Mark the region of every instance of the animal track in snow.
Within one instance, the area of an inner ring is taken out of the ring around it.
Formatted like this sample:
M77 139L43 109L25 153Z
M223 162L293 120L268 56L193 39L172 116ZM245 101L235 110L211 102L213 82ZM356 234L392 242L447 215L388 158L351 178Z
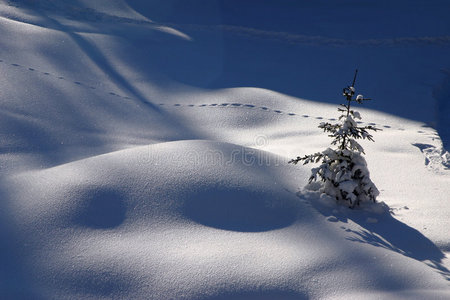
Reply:
M249 109L253 109L258 108L265 111L275 113L279 115L286 115L290 117L294 117L313 118L320 120L325 118L321 116L316 116L316 117L304 114L300 115L293 112L285 113L283 111L276 109L271 109L265 106L258 107L252 104L244 104L235 102L233 103L223 103L219 104L215 103L208 104L204 104L196 105L199 107L210 107L223 108L227 107L237 109L241 108ZM9 65L17 68L21 68L25 71L44 74L45 75L59 80L63 80L73 84L77 86L93 90L99 90L95 86L78 81L77 80L71 81L62 76L61 76L47 72L41 71L33 67L28 67L21 65L17 63L9 63ZM112 91L105 91L104 89L103 93L120 98L128 100L134 99L128 96L121 95ZM382 125L371 122L372 123L366 123L369 125L382 127L386 129L394 129L389 125ZM172 105L175 107L195 107L195 104L189 104L185 105L178 103ZM426 134L426 132L418 129L417 133ZM4 59L0 59L0 63L8 64ZM336 121L336 118L329 118L328 121ZM396 128L396 130L404 131L404 128ZM157 104L161 106L167 105L164 103ZM357 124L364 124L364 122L358 121Z
M260 109L269 112L275 113L279 115L285 115L291 117L313 118L319 120L323 120L325 119L329 121L337 121L337 118L325 118L321 116L312 116L305 114L301 115L293 112L285 113L283 111L276 109L272 109L265 106L258 107L258 106L252 104L232 103L223 103L219 104L215 103L195 105L196 104L180 104L178 103L171 106L178 107L199 107L222 108L245 109ZM401 131L405 131L405 129L400 127L398 128L394 128L390 125L384 125L375 123L371 122L366 124L372 126L384 127L382 128L386 129L392 129ZM361 121L357 121L358 124L365 124L365 122ZM416 132L425 134L426 132L420 130ZM164 103L160 103L161 106L165 105Z
M36 68L27 66L24 66L17 63L9 63L9 65L18 68L23 68L23 70L27 72L31 72L39 74L39 73L59 80L63 80L69 83L71 83L77 86L86 88L94 90L98 89L94 86L90 85L77 80L71 81L62 76L57 75L46 71L42 71ZM103 93L129 100L129 99L133 99L127 96L123 96L111 91L103 91ZM0 63L4 63L4 64L8 65L8 63L2 59L0 59Z

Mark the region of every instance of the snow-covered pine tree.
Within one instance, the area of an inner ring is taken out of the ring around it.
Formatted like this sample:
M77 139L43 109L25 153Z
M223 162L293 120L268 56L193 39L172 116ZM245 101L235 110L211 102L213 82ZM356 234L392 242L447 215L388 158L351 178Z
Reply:
M341 114L338 123L332 124L328 122L322 122L318 127L327 132L332 139L331 145L336 146L333 148L328 148L321 152L292 159L289 163L296 164L300 162L304 164L321 162L320 166L312 169L312 173L309 179L309 183L320 178L321 182L320 192L324 193L334 198L338 201L344 201L352 208L365 201L376 201L379 191L371 180L366 161L362 155L365 154L363 147L355 140L360 139L367 139L374 142L372 135L367 131L371 130L374 131L381 130L373 126L358 126L356 119L361 119L359 112L352 110L351 107L352 102L362 103L364 101L371 100L360 95L355 96L355 83L358 70L356 70L352 85L343 89L343 95L347 99L347 104L341 104L338 110Z

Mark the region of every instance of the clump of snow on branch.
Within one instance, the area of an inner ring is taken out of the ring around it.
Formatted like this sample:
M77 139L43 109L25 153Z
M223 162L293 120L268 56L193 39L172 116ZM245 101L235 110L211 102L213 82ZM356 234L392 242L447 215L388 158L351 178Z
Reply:
M343 94L346 98L348 104L342 104L337 110L342 113L337 123L322 122L318 127L329 133L329 137L333 139L331 144L334 148L328 148L323 151L293 159L289 163L296 164L303 161L303 164L314 163L321 163L318 167L312 169L309 183L320 180L321 184L320 191L334 198L338 201L345 202L351 207L355 207L362 202L368 201L375 202L379 192L375 185L371 180L366 161L363 156L364 152L363 147L356 141L359 139L366 139L370 141L374 141L372 135L368 132L380 130L372 126L358 126L356 119L361 119L360 113L351 109L351 102L361 103L367 99L360 95L355 96L355 89L354 85L357 72L355 72L355 77L351 86L343 89Z

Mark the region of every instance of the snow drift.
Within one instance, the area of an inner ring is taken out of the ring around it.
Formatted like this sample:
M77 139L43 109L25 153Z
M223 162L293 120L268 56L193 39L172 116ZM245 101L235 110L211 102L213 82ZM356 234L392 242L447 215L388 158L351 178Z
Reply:
M396 92L385 83L398 77L400 63L391 65L395 71L380 79L380 70L390 62L383 59L388 51L432 51L421 41L377 50L365 42L348 53L332 45L298 43L291 49L282 38L247 29L261 25L258 17L233 19L229 5L215 0L187 7L179 1L43 1L0 1L0 70L2 77L0 92L0 206L0 298L30 299L234 299L445 298L450 296L448 261L450 220L448 199L450 180L442 140L436 131L417 118L418 99L425 94L425 84L408 89L413 76L418 83L437 77L428 67L422 70L419 62L411 65L421 72L404 71ZM389 111L388 99L375 110L360 109L365 121L384 130L374 136L375 144L364 144L371 176L380 191L379 206L352 211L336 205L312 191L304 190L311 170L286 164L294 155L318 151L329 143L316 126L322 121L337 118L336 105L301 99L300 94L331 102L324 90L347 83L336 71L337 62L329 71L323 63L356 54L360 63L368 55L367 50L377 55L363 66L378 69L359 86L378 101L371 82L382 82L381 94L394 93L395 99L414 99L404 118L390 114L401 111L401 102ZM431 67L445 62L446 39L429 58ZM277 76L300 61L308 61L294 83L288 79L292 74ZM262 15L268 6L279 16L281 7L264 0L258 10ZM432 22L417 33L443 35ZM288 22L280 22L279 32L302 27ZM328 70L326 83L317 81L320 69ZM236 10L248 11L248 4L234 3ZM373 17L385 12L374 4ZM323 36L327 27L310 29ZM427 104L424 109L428 118L433 110ZM325 15L337 9L326 6ZM364 32L355 32L356 39ZM393 38L384 30L387 39Z

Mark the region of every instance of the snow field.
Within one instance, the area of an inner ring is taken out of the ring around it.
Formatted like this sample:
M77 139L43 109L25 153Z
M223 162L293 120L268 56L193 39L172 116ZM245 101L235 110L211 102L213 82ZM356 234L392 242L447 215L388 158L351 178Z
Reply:
M331 141L316 125L338 118L337 105L307 100L263 88L245 87L209 89L178 82L167 69L176 66L181 74L214 73L216 66L197 41L202 35L192 35L191 31L149 18L154 2L106 1L74 1L67 2L40 1L37 7L25 1L1 1L0 33L3 38L0 47L0 148L1 186L0 229L0 299L251 299L444 299L450 297L448 254L450 220L448 159L437 131L420 121L414 121L364 107L356 107L366 124L374 124L384 130L374 134L375 143L363 142L371 178L380 190L382 204L351 211L305 188L311 168L286 164L295 156L324 150ZM202 49L197 56L206 55L197 70L188 68L196 46ZM312 83L300 81L299 90Z

